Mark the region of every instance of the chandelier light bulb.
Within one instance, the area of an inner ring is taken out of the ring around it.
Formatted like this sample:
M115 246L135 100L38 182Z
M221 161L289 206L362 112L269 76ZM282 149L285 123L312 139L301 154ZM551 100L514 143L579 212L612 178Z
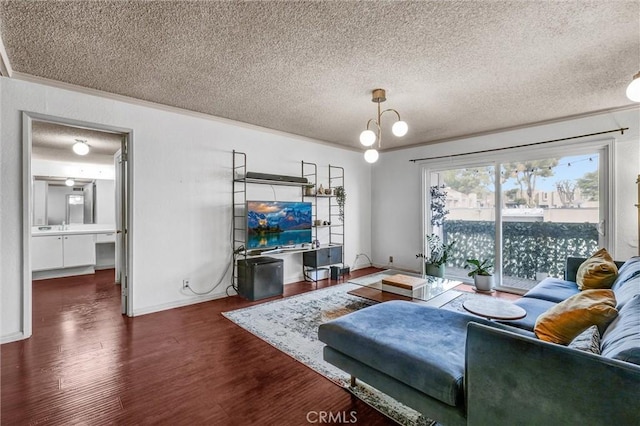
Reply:
M360 142L366 147L371 147L374 143L378 143L377 148L382 149L382 136L383 132L381 119L383 114L388 113L394 113L398 121L392 125L392 133L397 137L403 137L408 131L408 126L406 122L402 121L399 112L394 109L388 109L382 110L381 103L386 102L386 89L378 88L372 91L372 102L377 103L377 117L370 119L367 123L366 130L360 134ZM364 156L365 160L369 163L375 163L379 157L379 153L376 149L370 148L365 151ZM378 131L377 135L374 131L368 129L373 122Z
M89 146L85 141L79 140L75 140L77 141L73 146L72 148L74 152L78 155L85 155L89 153Z
M71 187L72 185L73 187L75 183L74 179L70 178L67 178L65 181L65 185Z
M364 130L360 135L360 141L362 145L366 146L370 146L374 144L376 140L376 134L371 130Z
M374 163L378 160L379 154L377 150L373 149L369 149L365 151L364 156L365 160L369 163Z
M640 71L634 77L632 81L628 86L626 90L626 94L629 99L635 102L640 102Z
M406 122L402 121L398 121L393 124L392 128L392 132L395 136L400 137L405 136L408 130L408 126Z

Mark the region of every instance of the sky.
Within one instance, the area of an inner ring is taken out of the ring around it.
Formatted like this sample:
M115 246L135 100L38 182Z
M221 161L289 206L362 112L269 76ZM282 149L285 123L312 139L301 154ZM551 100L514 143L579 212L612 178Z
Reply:
M584 176L586 173L598 170L599 157L596 153L589 155L584 155L561 157L557 166L553 168L554 175L547 177L538 177L536 180L536 189L543 191L552 191L556 188L555 183L560 180L567 180L574 181ZM514 179L511 179L502 186L505 189L517 188L517 185Z

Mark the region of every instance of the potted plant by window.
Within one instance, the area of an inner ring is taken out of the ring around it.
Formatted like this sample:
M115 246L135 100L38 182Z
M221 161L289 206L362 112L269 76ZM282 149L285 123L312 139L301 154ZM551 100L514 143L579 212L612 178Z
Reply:
M445 269L445 265L454 248L455 240L448 244L445 244L439 236L435 234L427 235L427 241L430 255L426 255L422 253L417 253L416 258L423 258L425 261L426 271L427 275L435 276L440 278L444 277Z
M467 259L466 262L465 269L471 269L467 276L474 278L474 284L477 291L484 292L491 292L494 284L493 276L490 270L493 266L491 260L487 259L480 260L478 259Z

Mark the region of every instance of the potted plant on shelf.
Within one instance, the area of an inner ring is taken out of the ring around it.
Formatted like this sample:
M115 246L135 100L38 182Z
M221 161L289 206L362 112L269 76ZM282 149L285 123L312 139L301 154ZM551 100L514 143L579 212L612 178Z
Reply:
M416 258L423 258L425 261L426 271L427 275L435 276L440 278L444 277L445 269L445 265L455 246L455 240L448 244L445 244L439 236L435 234L427 235L427 241L430 254L428 256L422 253L417 253Z
M493 266L492 261L488 259L478 260L480 259L467 259L466 262L465 269L471 269L467 276L474 278L474 284L477 291L484 292L491 292L494 284L493 276L490 270Z
M343 186L338 186L334 188L334 195L336 199L336 202L338 206L338 211L339 215L338 216L340 221L344 223L344 207L346 199L346 193Z

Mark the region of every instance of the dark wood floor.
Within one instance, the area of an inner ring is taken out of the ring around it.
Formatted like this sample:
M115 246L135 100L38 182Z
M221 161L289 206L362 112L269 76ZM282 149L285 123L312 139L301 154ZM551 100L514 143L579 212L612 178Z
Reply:
M327 379L224 318L220 313L254 304L237 296L129 319L120 314L119 286L114 285L112 269L86 276L36 281L33 286L33 336L28 340L1 345L1 424L140 424L299 425L307 424L307 414L314 422L313 412L347 413L356 411L357 425L389 425L394 423ZM309 291L313 288L309 282L285 285L285 296ZM361 276L376 270L364 269L353 273ZM336 285L335 281L324 280L319 286Z

